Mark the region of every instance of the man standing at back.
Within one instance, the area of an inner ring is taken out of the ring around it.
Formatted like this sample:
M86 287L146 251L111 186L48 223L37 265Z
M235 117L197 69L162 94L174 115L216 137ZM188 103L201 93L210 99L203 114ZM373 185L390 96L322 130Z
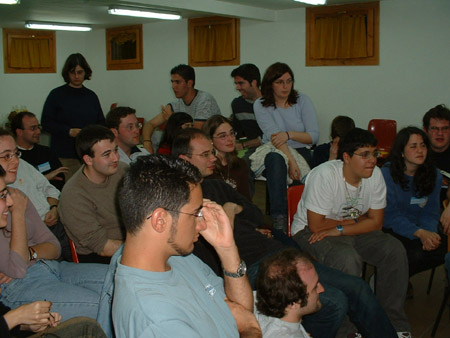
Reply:
M74 241L80 262L101 263L109 263L111 257L123 242L124 234L122 229L116 202L116 195L117 187L124 173L129 166L119 161L119 157L114 135L108 128L98 125L92 125L83 128L77 136L76 141L76 150L78 155L84 163L66 184L61 194L59 209L60 216L69 237Z
M137 146L140 142L140 132L142 125L137 119L135 113L136 113L135 109L128 107L116 107L107 114L105 122L107 127L110 128L115 136L115 141L118 146L118 151L121 161L128 164L136 159L137 157L150 154L149 152L142 148L138 148Z
M241 259L234 241L230 223L223 209L216 203L203 199L200 183L202 177L197 169L185 161L161 155L156 155L138 158L131 166L118 193L120 207L127 234L122 256L118 258L113 305L113 320L117 337L240 337L261 337L260 329L253 314L253 297L247 277L245 264ZM195 256L191 254L200 234L213 246L220 258L225 276L223 280Z

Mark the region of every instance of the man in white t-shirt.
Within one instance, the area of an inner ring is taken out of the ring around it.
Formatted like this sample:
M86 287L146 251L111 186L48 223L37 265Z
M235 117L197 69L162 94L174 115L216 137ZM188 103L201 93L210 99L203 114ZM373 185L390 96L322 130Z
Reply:
M322 263L350 274L360 276L363 262L376 266L376 295L398 333L411 331L404 309L404 303L408 281L408 262L404 248L398 240L381 231L386 203L386 186L380 170L376 165L378 154L376 148L377 140L370 132L356 127L339 141L338 160L329 161L317 167L308 175L305 188L292 224L292 234L301 247Z
M256 316L261 327L264 338L308 338L310 337L301 324L302 316L316 312L322 307L319 296L324 290L321 284L317 273L311 261L302 253L294 248L280 251L263 262L260 267L257 280L257 293Z

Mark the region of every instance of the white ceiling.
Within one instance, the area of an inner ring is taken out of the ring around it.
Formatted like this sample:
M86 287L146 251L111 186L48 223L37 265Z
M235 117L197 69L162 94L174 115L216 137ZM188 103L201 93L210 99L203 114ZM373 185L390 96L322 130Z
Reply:
M107 10L110 5L123 5L145 7L164 10L177 11L185 18L199 17L217 15L268 21L276 20L278 10L283 10L297 8L309 6L292 0L133 0L120 0L116 1L110 0L21 0L20 5L0 5L0 28L24 28L24 22L28 20L39 21L51 21L65 23L91 24L95 30L111 27L151 22L156 20L139 18L124 17L107 14ZM328 5L374 1L372 0L328 0Z

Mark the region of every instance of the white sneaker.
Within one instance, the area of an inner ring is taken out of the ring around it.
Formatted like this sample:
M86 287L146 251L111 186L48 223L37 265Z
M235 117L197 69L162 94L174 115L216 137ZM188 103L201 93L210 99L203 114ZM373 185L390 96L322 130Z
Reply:
M412 338L411 332L397 332L398 337L401 338Z

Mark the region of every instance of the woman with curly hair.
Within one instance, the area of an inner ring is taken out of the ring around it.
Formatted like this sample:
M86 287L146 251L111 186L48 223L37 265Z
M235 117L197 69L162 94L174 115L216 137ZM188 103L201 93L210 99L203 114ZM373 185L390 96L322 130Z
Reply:
M438 229L440 216L439 194L442 182L442 176L435 167L430 157L430 143L428 137L421 129L414 127L407 127L398 132L389 157L389 161L382 169L387 187L387 205L385 209L384 224L384 229L400 240L406 249L409 263L409 275L411 276L422 271L435 267L444 263L444 256L447 251L447 239L445 235L439 233Z
M214 115L207 120L203 126L203 131L212 139L216 154L217 159L213 175L209 176L208 178L222 179L223 180L251 201L249 182L250 177L248 168L246 162L237 156L236 148L236 133L233 128L230 120L221 115Z

